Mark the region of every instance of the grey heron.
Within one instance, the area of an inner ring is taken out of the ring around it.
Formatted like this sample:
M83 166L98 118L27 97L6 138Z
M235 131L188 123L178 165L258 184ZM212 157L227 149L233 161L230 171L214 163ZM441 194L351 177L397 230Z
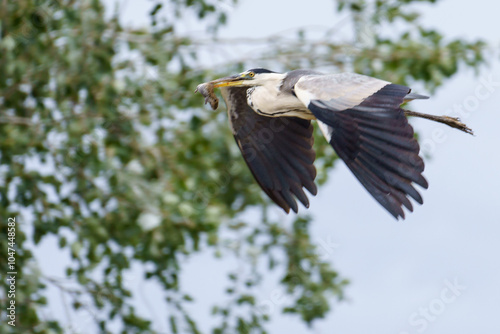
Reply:
M318 192L314 182L316 170L313 164L315 157L313 146L313 127L310 120L316 120L324 136L338 155L370 194L391 214L397 219L406 217L402 206L413 212L413 206L408 197L423 205L423 200L415 185L428 189L428 183L422 174L424 170L424 163L419 154L419 145L414 136L414 130L407 120L406 115L411 115L431 119L471 133L467 127L457 119L445 116L436 116L408 111L400 107L405 102L428 97L412 93L410 88L375 78L353 73L325 74L309 70L296 70L285 73L279 73L258 67L236 75L219 79L199 85L197 89L207 98L213 109L217 108L218 100L213 92L213 88L219 88L226 104L233 135L250 170L263 191L279 206L288 213L298 211L297 199L306 207L310 207L304 188L314 196Z

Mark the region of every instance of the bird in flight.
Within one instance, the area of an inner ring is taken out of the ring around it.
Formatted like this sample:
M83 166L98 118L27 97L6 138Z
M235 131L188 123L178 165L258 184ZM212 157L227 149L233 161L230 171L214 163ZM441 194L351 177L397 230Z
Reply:
M414 131L405 116L416 116L443 123L468 133L473 132L456 118L424 114L401 109L401 103L428 97L412 93L410 88L367 76L353 73L325 74L310 70L296 70L281 74L260 67L231 76L200 84L197 89L214 110L218 107L218 100L213 90L219 87L227 108L231 129L245 161L256 180L267 195L288 214L290 210L298 211L297 199L306 207L310 207L304 188L314 196L318 192L314 180L317 172L313 164L315 159L312 119L316 121L326 139L351 171L371 195L396 219L405 218L404 207L413 212L413 207L409 197L423 205L423 200L415 185L427 189L428 183L423 176L424 163L419 154L419 145L414 136Z

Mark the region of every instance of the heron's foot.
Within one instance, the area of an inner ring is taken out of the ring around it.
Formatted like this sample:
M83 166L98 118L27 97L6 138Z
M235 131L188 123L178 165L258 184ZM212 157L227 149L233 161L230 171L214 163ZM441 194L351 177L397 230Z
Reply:
M411 116L428 119L434 121L442 123L447 125L453 128L455 128L469 134L474 135L474 132L464 123L457 117L445 116L438 116L427 114L420 113L404 109L403 109L406 116Z
M444 116L440 117L444 120L441 122L449 126L460 130L464 132L469 134L474 135L474 134L473 130L468 127L465 123L461 122L460 118L456 117Z

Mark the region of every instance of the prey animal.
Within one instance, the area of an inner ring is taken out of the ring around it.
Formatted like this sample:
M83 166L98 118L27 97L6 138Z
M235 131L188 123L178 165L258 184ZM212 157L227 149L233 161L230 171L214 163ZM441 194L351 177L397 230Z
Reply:
M402 109L401 105L406 102L429 97L412 93L410 88L375 78L353 73L325 74L310 70L296 70L285 73L278 73L262 68L257 68L232 76L200 84L197 89L215 111L219 103L213 89L219 88L226 105L233 134L245 161L256 180L266 194L287 213L291 210L298 212L297 198L305 207L309 207L309 201L304 188L314 196L318 192L315 184L316 170L314 166L313 131L312 120L316 121L324 136L338 155L370 194L396 219L405 218L404 207L413 212L411 199L422 205L423 200L415 185L428 189L428 183L422 174L424 170L424 163L419 154L419 145L414 136L414 131L406 116L415 116L443 123L471 134L471 130L457 118L424 114Z

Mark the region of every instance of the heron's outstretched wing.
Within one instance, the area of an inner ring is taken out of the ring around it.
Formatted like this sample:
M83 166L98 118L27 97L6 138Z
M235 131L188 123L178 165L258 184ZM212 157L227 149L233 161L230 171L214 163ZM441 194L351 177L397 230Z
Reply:
M419 146L414 137L414 130L409 124L400 106L410 92L409 88L373 78L350 73L346 74L315 76L307 76L300 79L294 89L297 96L316 117L324 134L339 156L373 197L396 218L404 217L403 205L413 212L413 207L407 196L410 196L419 203L423 203L422 197L412 184L416 183L426 189L429 185L422 175L424 168L423 160L419 157Z
M246 96L247 88L234 87L220 89L226 103L233 134L245 160L255 178L261 187L271 199L288 213L291 209L296 212L298 211L297 203L294 196L298 199L308 208L309 202L303 190L304 186L313 196L318 192L314 181L316 174L316 170L313 164L316 156L313 147L313 127L310 121L292 117L280 117L272 118L259 115L248 106Z

